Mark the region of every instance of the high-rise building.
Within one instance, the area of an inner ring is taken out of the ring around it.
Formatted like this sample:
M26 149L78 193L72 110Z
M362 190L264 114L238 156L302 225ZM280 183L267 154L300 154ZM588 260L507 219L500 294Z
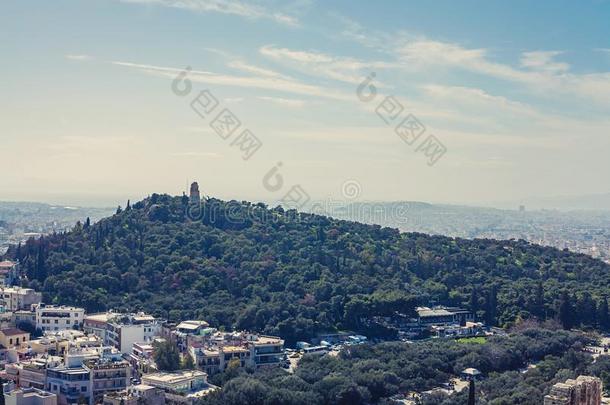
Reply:
M190 202L193 203L199 203L201 199L200 196L199 187L197 182L193 182L190 187Z
M586 376L580 376L575 380L569 379L564 383L558 383L553 386L549 394L544 397L544 405L600 405L602 394L602 384L600 379L596 377Z

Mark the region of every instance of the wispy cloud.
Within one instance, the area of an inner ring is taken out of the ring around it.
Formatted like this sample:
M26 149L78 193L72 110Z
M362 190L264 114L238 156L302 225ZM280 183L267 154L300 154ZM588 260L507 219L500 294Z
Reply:
M236 69L259 76L269 77L272 78L291 79L291 78L280 73L269 69L263 68L243 62L243 61L236 60L228 63L229 67Z
M200 71L192 70L189 75L189 79L195 82L227 86L263 89L331 99L347 101L353 101L354 97L341 91L329 89L314 85L307 84L296 80L291 80L279 78L272 78L265 76L239 76L220 74L207 71ZM137 69L144 72L160 76L174 79L183 69L142 64L127 62L116 61L112 64Z
M531 117L538 116L538 114L534 108L520 102L514 101L502 96L492 95L481 89L461 86L448 86L433 84L429 84L421 86L427 95L436 99L441 99L457 105L474 107L478 109L485 108L488 110L494 110L501 114L505 114L509 112Z
M554 61L555 57L564 53L560 51L534 51L532 52L526 52L522 54L521 62L521 66L535 70L546 71L546 72L557 73L567 72L570 68L569 64L561 62Z
M587 74L576 74L568 72L569 64L554 61L554 57L561 54L557 51L540 51L524 53L521 59L521 63L527 70L518 69L509 65L495 62L490 59L485 49L471 48L465 48L457 44L423 39L408 42L398 47L397 52L398 57L409 69L428 69L435 66L444 68L461 69L496 78L520 83L543 94L561 93L561 94L587 98L606 105L610 102L610 72Z
M64 56L66 57L65 58L70 60L81 61L91 60L93 58L89 55L83 54L68 54Z
M252 4L237 0L120 0L127 3L155 5L182 9L201 13L212 12L234 15L250 19L269 19L281 24L288 26L295 27L299 25L299 21L296 17L268 10L259 5Z
M278 104L289 107L296 108L300 108L306 105L306 101L299 99L292 99L276 97L264 96L259 96L258 99Z
M377 69L397 67L397 64L379 61L371 61L369 62L347 57L339 57L319 52L298 50L276 47L271 45L267 45L260 48L259 51L262 55L275 61L289 66L294 69L306 74L352 84L357 84L361 82L363 77L372 69Z

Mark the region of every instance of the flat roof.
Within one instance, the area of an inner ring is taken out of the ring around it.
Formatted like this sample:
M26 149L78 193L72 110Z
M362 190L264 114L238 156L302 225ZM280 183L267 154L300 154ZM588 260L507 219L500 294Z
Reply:
M107 322L109 318L115 315L116 314L110 313L96 313L94 314L90 314L86 315L84 319L89 321L106 322Z
M210 325L205 321L188 320L182 322L176 326L176 328L183 329L196 329L200 327L207 327Z
M256 344L283 344L283 340L281 338L273 336L258 335L258 338L255 340L250 340L250 342L252 342Z
M225 352L248 352L249 350L243 347L237 346L233 346L230 345L222 347L222 351Z
M196 370L189 370L187 371L181 371L170 373L164 372L145 374L142 377L143 382L145 380L149 382L155 382L167 384L177 384L194 378L205 377L208 375L204 372Z
M431 309L427 308L425 309L418 309L417 311L419 316L422 317L443 316L451 316L454 314L444 309Z

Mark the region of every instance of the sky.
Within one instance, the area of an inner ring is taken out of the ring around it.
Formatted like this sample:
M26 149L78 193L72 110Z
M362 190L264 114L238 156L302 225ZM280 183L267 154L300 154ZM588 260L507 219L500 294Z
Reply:
M609 193L610 160L610 1L360 1L96 0L18 1L0 1L0 200L22 200L87 205L107 205L156 193L182 194L190 181L198 181L203 194L225 199L279 202L298 189L311 200L338 199L381 201L410 200L469 204Z

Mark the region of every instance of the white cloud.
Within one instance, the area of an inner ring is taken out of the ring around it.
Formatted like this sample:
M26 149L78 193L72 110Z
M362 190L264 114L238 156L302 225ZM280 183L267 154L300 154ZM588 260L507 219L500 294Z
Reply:
M228 63L229 67L260 76L264 76L274 78L291 79L291 78L280 73L269 69L263 68L256 66L237 60L236 61L232 61Z
M300 108L306 105L306 101L299 99L292 99L276 97L264 96L259 96L258 99L278 104L289 107Z
M294 27L299 26L298 18L277 12L272 12L258 5L250 4L237 0L121 0L126 3L147 4L158 5L175 8L183 9L196 12L214 12L235 15L251 19L269 19L281 24Z
M564 53L560 51L535 51L533 52L526 52L522 54L521 62L521 66L534 70L545 71L553 73L558 73L567 72L571 67L566 63L553 61L555 57Z
M467 49L455 44L424 39L418 40L410 41L397 49L399 59L403 61L406 66L425 69L435 65L443 67L460 68L504 79L517 81L528 82L535 81L539 73L523 72L506 65L495 63L488 60L486 50L482 49Z
M65 57L66 59L78 61L84 61L92 59L92 57L88 55L84 54L69 54L65 55Z
M248 76L234 76L221 74L205 71L198 71L192 70L188 76L189 80L195 82L227 86L264 89L317 97L346 101L354 101L354 97L350 94L313 85L306 84L298 81L279 78ZM184 69L132 63L128 62L114 61L113 64L126 67L133 68L158 76L174 79Z
M366 75L373 69L379 69L396 67L396 64L377 61L368 62L359 60L352 58L338 57L318 52L297 50L276 47L271 45L267 45L260 48L259 52L263 55L277 62L285 64L301 72L314 76L322 77L352 84L359 84ZM378 83L381 88L384 85Z
M494 62L490 60L485 49L468 49L455 44L424 39L406 42L397 48L398 58L404 62L405 68L428 69L435 66L443 68L462 69L496 78L520 83L526 85L530 89L544 95L560 94L590 99L606 106L610 103L610 72L591 74L576 74L568 72L569 65L553 61L553 57L558 55L557 51L541 51L525 53L521 61L530 69L526 70L517 69L509 65Z
M539 115L534 108L525 104L511 100L502 96L492 95L481 89L461 86L446 86L434 84L421 86L427 95L434 98L444 100L462 106L466 105L472 107L479 108L483 107L501 113L509 112L534 117Z

